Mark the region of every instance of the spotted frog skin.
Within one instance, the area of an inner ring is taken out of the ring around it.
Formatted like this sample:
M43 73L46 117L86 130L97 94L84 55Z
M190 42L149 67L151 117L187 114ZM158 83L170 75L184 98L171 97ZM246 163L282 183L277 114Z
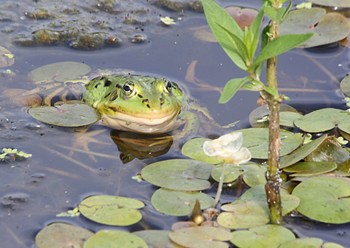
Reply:
M83 95L83 101L93 107L100 113L102 124L118 130L142 133L165 133L176 129L179 125L178 123L179 115L183 107L184 97L183 91L179 88L177 84L168 80L151 76L129 75L105 75L93 79L85 86L86 90Z

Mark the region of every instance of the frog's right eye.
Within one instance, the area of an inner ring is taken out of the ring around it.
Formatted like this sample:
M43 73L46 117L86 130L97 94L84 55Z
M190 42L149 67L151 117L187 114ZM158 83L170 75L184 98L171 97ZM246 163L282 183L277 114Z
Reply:
M122 86L122 89L125 96L131 96L134 91L134 86L132 82L128 82L126 83Z

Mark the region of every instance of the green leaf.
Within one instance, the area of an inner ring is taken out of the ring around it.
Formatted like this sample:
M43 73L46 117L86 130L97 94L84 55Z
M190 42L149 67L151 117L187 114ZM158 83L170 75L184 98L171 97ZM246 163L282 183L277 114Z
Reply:
M222 162L224 161L220 158L216 156L209 156L204 153L203 148L203 143L208 140L210 140L211 139L201 138L195 138L188 141L183 145L181 150L182 154L188 157L196 160L205 162L211 164L218 164Z
M170 241L169 236L170 231L166 230L143 230L139 231L133 232L134 235L136 235L144 240L149 246L154 248L158 247L175 248L179 248L181 247L177 245Z
M309 33L305 34L294 34L282 35L278 37L270 42L268 42L264 48L262 50L254 62L255 66L270 58L277 56L290 50L298 46L303 43L307 40L312 37L313 33Z
M270 20L274 21L281 22L281 20L287 8L283 7L276 9L274 7L266 5L263 9L265 14L269 17Z
M236 78L232 79L227 82L219 99L219 103L223 104L228 102L237 92L242 86L251 80L251 78L250 77L246 77L244 78Z
M240 53L237 49L237 47L233 47L234 44L228 42L228 38L231 40L226 31L221 28L220 26L224 27L231 33L236 35L239 39L243 40L243 32L239 26L233 18L213 0L202 0L202 2L207 21L214 35L227 54L236 65L241 69L246 70L247 68L245 64L245 61L241 59Z
M249 29L249 31L251 39L251 46L249 47L247 47L250 60L252 60L254 57L256 50L257 49L260 37L260 31L263 18L264 14L264 11L261 9L258 14L255 18Z

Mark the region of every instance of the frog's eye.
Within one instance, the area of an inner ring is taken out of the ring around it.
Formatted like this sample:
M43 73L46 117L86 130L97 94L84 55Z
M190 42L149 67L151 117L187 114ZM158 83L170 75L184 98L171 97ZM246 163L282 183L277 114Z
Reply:
M172 89L174 86L172 82L168 81L165 83L165 90L169 93L171 93Z
M124 95L129 96L134 92L134 87L133 83L129 82L128 82L124 84L122 88L123 90Z

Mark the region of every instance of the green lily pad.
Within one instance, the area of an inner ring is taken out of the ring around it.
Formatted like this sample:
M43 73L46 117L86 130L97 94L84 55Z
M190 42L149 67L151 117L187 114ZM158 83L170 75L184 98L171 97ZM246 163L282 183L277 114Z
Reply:
M195 138L186 142L183 146L181 151L183 155L196 160L205 162L211 164L218 164L224 161L216 156L208 156L204 153L203 148L203 143L208 140L210 140L211 139L199 138Z
M64 61L66 62L61 62L49 64L35 69L29 73L29 77L32 81L37 82L43 81L47 82L56 81L63 82L68 80L72 80L80 78L90 72L91 68L87 65L83 63L71 61Z
M341 130L347 133L350 133L350 113L344 110L332 108L323 108L325 109L320 109L303 116L295 121L294 123L297 127L306 132L312 133L316 133L328 131L332 129L336 126Z
M237 132L242 132L244 138L243 142L243 146L248 148L252 155L252 158L261 159L267 159L268 155L268 132L269 132L267 128L250 128L246 129L237 130ZM303 141L303 136L299 133L293 133L285 130L281 130L280 133L281 140L283 145L281 147L280 155L283 156L290 153L301 145Z
M325 6L329 6L341 8L350 8L350 2L347 0L310 0L312 3Z
M134 224L138 222L142 219L142 214L137 209L144 207L144 203L140 201L135 199L117 196L107 195L95 195L84 199L79 205L79 212L85 217L89 219L98 223L109 225L126 226Z
M159 212L170 215L175 216L182 216L189 215L192 211L197 200L198 200L202 209L208 208L213 205L214 199L210 196L201 192L197 192L177 191L160 188L152 194L151 202L154 208Z
M251 188L244 193L240 198L229 204L226 204L221 207L224 212L220 214L217 219L218 223L222 226L227 228L234 229L249 228L263 225L269 223L269 211L266 199L266 195L265 190L263 185L258 185ZM282 214L285 215L295 209L296 209L299 203L299 199L289 194L285 190L281 190L282 206Z
M322 143L327 137L327 135L324 135L320 137L304 145L303 145L291 153L281 158L280 162L281 168L284 168L296 163L303 159L319 147Z
M180 246L174 243L169 239L169 235L170 231L166 230L144 230L140 231L137 231L132 233L143 239L149 246L150 247L154 247L154 248L158 247L175 248L181 248Z
M197 226L195 227L191 227L180 229L170 232L169 236L172 241L182 246L192 248L213 248L211 247L220 248L228 248L229 244L221 241L228 241L233 237L230 231L226 229L218 227L206 226Z
M235 246L242 248L249 248L253 247L255 248L278 247L285 242L296 239L294 235L291 231L284 227L280 225L266 225L263 226L252 228L248 230L235 231L232 233L233 237L231 241Z
M247 163L249 164L236 165L232 166L228 165L225 166L224 177L224 183L230 183L234 181L241 175L243 175L243 179L247 184L248 186L252 187L256 185L263 184L266 182L265 175L266 171L266 167L253 163ZM211 175L214 180L218 182L220 181L220 178L222 170L222 166L216 166L212 171Z
M294 34L315 33L311 38L301 45L301 47L312 47L329 44L343 39L347 37L350 31L350 27L346 18L342 15L334 12L328 13L322 8L313 8L309 9L300 9L294 10L289 12L285 19L279 27L280 35L289 34Z
M104 247L113 248L121 248L119 247L128 248L146 248L148 247L145 241L139 237L133 234L124 231L112 230L101 230L92 236L87 240L86 241L84 245L84 248L100 248Z
M294 121L297 119L302 117L303 115L297 112L280 112L280 124L281 126L290 127L294 128Z
M299 162L289 167L284 169L285 172L295 172L289 176L295 177L298 176L313 176L327 173L332 171L336 169L337 168L337 164L333 162Z
M14 64L15 61L14 56L10 51L5 48L1 46L0 47L0 68L4 67L8 67Z
M35 239L35 243L38 248L50 248L73 247L83 247L84 242L90 237L94 234L90 231L81 227L80 227L65 223L52 223L43 229L36 235Z
M280 245L279 248L297 248L295 247L302 248L318 248L322 247L323 248L344 248L344 247L338 244L334 243L324 243L322 239L316 238L299 238L289 241L288 241Z
M297 210L302 214L310 218L321 222L337 224L346 223L350 222L350 179L346 178L342 178L322 176L313 177L302 182L296 186L292 193L294 195L300 198L300 204Z
M190 191L203 190L209 188L211 184L208 180L213 166L209 164L202 162L194 160L188 159L172 159L154 163L147 166L143 168L141 172L142 178L150 183L160 187L169 189L178 190Z
M350 74L346 75L341 81L340 84L340 88L343 93L347 96L350 96Z
M34 108L30 108L28 112L31 116L37 120L47 124L59 126L64 127L78 127L90 125L96 122L100 119L100 115L95 109L88 105L77 101L74 101L61 104L55 104L55 106L42 106Z

